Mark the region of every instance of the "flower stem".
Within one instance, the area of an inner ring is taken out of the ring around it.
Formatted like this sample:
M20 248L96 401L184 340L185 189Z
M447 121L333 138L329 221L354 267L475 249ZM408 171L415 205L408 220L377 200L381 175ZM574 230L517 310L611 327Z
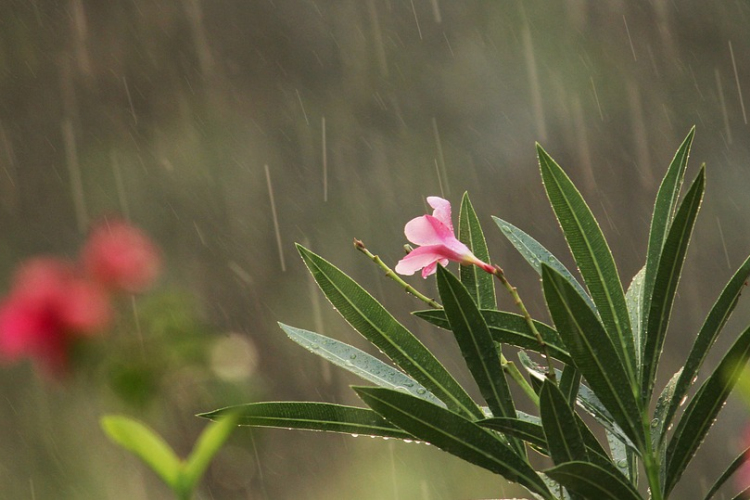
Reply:
M557 379L551 357L548 352L547 345L535 325L529 313L519 295L516 288L509 283L504 274L504 270L495 264L493 274L503 285L510 294L525 320L530 330L537 340L540 345L541 352L547 363L549 368L547 376L552 382L557 383Z
M421 293L403 280L390 268L381 260L379 256L373 254L367 249L362 241L355 238L354 241L354 247L358 250L363 253L385 271L385 275L399 284L406 292L411 294L431 307L437 309L442 309L442 306L437 302Z

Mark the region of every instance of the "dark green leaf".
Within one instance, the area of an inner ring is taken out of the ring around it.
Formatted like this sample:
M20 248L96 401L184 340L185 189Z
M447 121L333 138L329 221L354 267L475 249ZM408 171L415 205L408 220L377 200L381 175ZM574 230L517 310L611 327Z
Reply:
M541 264L543 263L557 270L562 276L566 278L588 303L592 310L597 310L591 298L581 285L569 271L557 258L535 239L522 230L506 221L493 216L493 219L500 229L503 234L519 252L524 258L537 272L541 277Z
M560 380L560 389L571 407L571 408L575 405L581 380L581 373L571 365L566 365L563 370Z
M681 204L669 229L662 249L650 296L644 296L645 303L650 307L643 311L648 315L644 319L644 348L641 363L641 397L644 404L650 400L654 385L659 361L662 352L668 324L688 245L703 196L705 184L705 168L701 168L699 173Z
M327 403L307 402L266 402L262 403L252 403L224 408L198 415L213 420L229 413L236 413L238 417L238 425L275 428L336 432L406 439L414 439L411 435L396 427L373 411L368 409ZM437 406L424 402L435 408Z
M424 387L413 379L390 365L383 362L367 353L347 344L313 332L289 326L279 323L284 332L294 341L312 352L368 381L380 386L404 391L440 406L446 406Z
M482 413L467 393L430 351L410 332L402 325L377 301L353 280L326 260L299 245L298 250L317 283L328 299L343 317L361 334L376 346L408 374L415 379L449 407L467 416L482 418Z
M482 310L481 312L495 342L512 345L537 352L541 349L538 340L530 330L523 316L511 313L493 310ZM568 365L572 362L557 332L548 325L534 320L533 322L546 344L550 356ZM450 326L443 310L432 309L430 310L417 311L412 314L443 329L450 330Z
M458 228L458 239L466 245L476 257L486 263L490 263L490 257L485 238L475 211L469 199L468 193L464 193L461 204ZM464 266L460 267L460 279L480 309L495 309L497 305L494 284L494 277L490 274L474 265Z
M437 279L440 296L446 316L468 367L478 386L482 395L495 417L515 417L516 413L512 397L500 361L499 356L486 324L477 306L466 289L458 279L443 267L439 266L437 272ZM516 440L510 441L519 453L523 453L523 444Z
M740 336L724 357L717 368L703 384L691 400L677 426L667 448L665 495L671 492L706 435L735 385L750 355L750 328L747 328Z
M543 429L540 424L509 417L494 417L488 419L477 421L478 425L521 439L543 450L547 451L547 444Z
M660 258L674 214L685 173L690 150L693 141L695 130L694 126L688 134L675 155L667 171L658 191L653 212L649 235L648 247L643 282L642 320L645 321L647 313L650 309L650 302L655 281ZM639 350L643 351L643 344Z
M635 352L629 316L624 293L614 260L601 230L589 208L578 191L565 173L541 147L537 145L538 154L544 185L556 216L584 280L590 292L605 330L610 339L623 366L628 380L636 381ZM560 276L568 285L571 293L578 293L565 277Z
M748 455L750 452L750 447L748 447L739 454L732 462L712 486L704 498L704 500L710 500L715 494L738 469L747 463Z
M576 418L565 397L556 385L549 380L545 380L542 386L540 394L540 410L544 432L551 456L555 464L577 461L588 461L588 455Z
M677 382L673 397L664 418L664 428L668 428L680 404L685 397L704 360L727 321L737 305L740 296L746 285L746 281L750 275L750 257L740 267L732 277L714 304L698 334L682 370L682 374Z
M621 475L616 474L603 467L587 462L569 462L544 471L550 477L571 491L579 494L588 499L605 500L642 500L636 489Z
M382 388L364 387L353 388L367 404L385 418L414 436L464 460L499 474L509 480L520 484L547 500L554 498L540 477L523 458L488 431L454 412L434 406L422 400L403 393Z
M601 324L595 314L567 281L551 268L543 266L543 286L545 298L553 320L570 353L576 367L584 376L593 390L612 416L614 420L640 449L645 449L645 441L641 424L640 408L624 368L609 337L605 334Z

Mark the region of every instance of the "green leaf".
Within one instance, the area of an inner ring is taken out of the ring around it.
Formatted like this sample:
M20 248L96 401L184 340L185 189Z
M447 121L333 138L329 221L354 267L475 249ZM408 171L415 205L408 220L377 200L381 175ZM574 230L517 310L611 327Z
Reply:
M644 265L633 278L629 286L625 296L630 318L631 326L634 338L636 361L636 366L640 366L642 354L642 312L643 288L645 269Z
M445 313L465 361L483 396L494 416L515 417L516 412L512 397L500 361L499 356L486 324L477 306L466 289L459 280L442 266L438 266L437 279L440 296ZM523 444L516 440L511 440L511 445L520 453L524 452Z
M606 434L607 440L611 453L613 461L618 471L625 475L635 487L637 486L639 470L637 456L635 452L619 437L607 429Z
M598 465L587 462L576 461L566 463L544 471L547 475L571 491L579 494L588 499L605 500L642 500L636 489L621 475L616 474Z
M238 422L238 415L230 413L213 422L212 422L204 429L192 451L185 463L183 469L180 483L183 490L188 497L192 492L216 453L218 452L236 427Z
M643 311L648 315L644 320L644 347L641 365L641 397L644 404L650 400L657 373L658 364L662 351L676 291L690 238L703 196L705 185L705 168L701 168L699 173L681 204L669 229L658 264L651 295L646 297L644 304L651 306Z
M694 138L695 128L693 126L672 160L658 191L653 212L649 235L647 255L643 280L642 304L643 319L645 321L647 313L650 309L650 303L662 251L674 214L685 173L690 150ZM642 344L639 350L643 350Z
M602 326L595 314L567 281L554 270L545 265L543 269L543 287L545 299L555 324L569 351L576 367L584 376L593 390L617 423L634 443L641 449L645 449L645 440L641 423L640 408L625 370L609 337L605 334Z
M703 500L710 500L715 494L738 469L747 463L748 453L750 453L750 447L748 447L739 454L716 481L705 496Z
M494 216L493 219L503 234L519 252L523 257L537 272L541 277L542 267L543 263L557 270L581 295L593 310L597 310L591 298L585 290L565 266L549 251L535 239L522 230L508 222Z
M665 416L668 409L671 405L675 395L675 391L677 383L683 370L679 369L670 379L663 389L658 399L651 424L651 435L652 449L658 450L668 430L668 426L665 426L666 422Z
M228 414L237 414L238 425L257 427L322 431L405 439L414 439L411 435L396 427L376 413L368 409L327 403L307 402L265 402L232 406L197 415L209 419L216 419Z
M574 414L570 407L566 398L555 384L546 379L543 383L540 394L540 410L544 432L551 456L555 464L577 461L588 461L588 454Z
M516 314L494 310L480 310L494 341L504 344L508 344L532 351L539 352L540 348L539 342L529 328L523 316ZM533 320L535 326L545 342L550 356L561 361L566 364L572 363L571 359L558 334L554 329L543 323ZM450 325L443 310L435 309L416 311L414 315L434 325L450 331Z
M390 365L361 350L340 341L312 332L278 323L284 332L294 341L310 351L364 379L379 386L407 392L439 406L446 406L443 402L438 399L424 387L413 379Z
M571 408L573 407L577 398L581 380L581 373L572 365L566 365L563 370L560 380L560 388Z
M532 469L530 465L511 448L482 427L451 411L437 407L417 398L403 393L382 388L362 387L354 387L355 390L365 403L388 420L414 436L462 459L496 473L511 481L519 483L543 498L551 500L554 498L540 476Z
M666 463L665 496L672 490L703 440L736 383L747 361L750 357L750 328L747 328L739 337L721 361L716 369L703 384L691 400L677 426L667 448Z
M177 491L182 466L182 462L175 454L169 445L154 431L138 421L122 416L111 415L103 417L100 421L100 425L110 439L139 458L160 477L173 491Z
M468 193L464 193L461 204L458 228L458 239L468 247L476 257L486 263L490 263L490 257L485 238L475 211L469 199ZM466 266L462 265L460 269L460 279L480 309L495 309L497 305L494 284L494 277L490 274L473 265Z
M685 397L714 342L723 328L737 305L740 295L744 289L746 281L750 275L750 258L749 256L732 277L714 304L699 332L683 367L681 375L677 382L673 397L665 414L663 427L668 429L680 404ZM662 440L666 434L662 433Z
M592 213L579 192L564 172L541 147L537 145L538 156L545 188L553 209L584 280L590 292L605 330L610 339L630 381L636 381L635 352L628 311L623 290L613 257L602 232ZM578 294L565 277L560 277L567 283L570 290Z
M326 260L301 246L297 245L298 250L318 285L337 311L361 334L377 347L407 373L420 383L449 407L464 415L475 418L483 418L481 411L467 393L430 351L410 332L402 325L375 299L353 280Z
M510 417L495 417L477 421L478 425L521 439L538 448L548 453L546 440L543 428L540 424Z

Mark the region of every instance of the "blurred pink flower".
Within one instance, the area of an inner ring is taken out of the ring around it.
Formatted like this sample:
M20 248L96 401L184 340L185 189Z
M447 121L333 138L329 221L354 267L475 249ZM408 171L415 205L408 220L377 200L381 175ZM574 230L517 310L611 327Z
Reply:
M137 293L146 290L155 280L161 268L161 259L158 249L148 237L139 229L122 220L106 220L94 228L82 252L82 262L87 275L110 290L121 292Z
M750 453L745 453L744 461L740 467L736 472L734 478L734 482L739 489L743 491L750 488ZM743 447L750 447L750 425L745 427L741 443ZM742 498L747 498L743 496Z
M58 373L66 369L68 345L77 337L94 335L107 327L113 317L108 295L100 285L88 281L77 275L72 264L66 261L49 257L33 258L23 264L16 273L10 293L0 305L0 356L7 361L13 361L26 356L36 358L51 372Z
M453 261L463 265L476 265L489 273L494 273L495 269L491 265L480 260L470 251L468 247L456 238L451 219L451 203L439 197L427 197L427 201L434 210L432 215L425 215L413 219L406 224L404 232L409 241L419 246L398 262L395 268L396 272L403 275L411 275L421 269L423 279L435 272L438 263L444 266Z

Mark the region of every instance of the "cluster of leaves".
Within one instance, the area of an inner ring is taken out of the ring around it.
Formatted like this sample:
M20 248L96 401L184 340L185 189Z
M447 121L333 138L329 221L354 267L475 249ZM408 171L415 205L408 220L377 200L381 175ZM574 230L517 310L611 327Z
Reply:
M665 385L651 413L657 371L685 255L704 192L705 170L703 166L680 202L680 193L693 136L692 130L677 152L658 191L651 224L645 265L624 292L611 252L590 209L562 169L538 146L538 157L545 189L586 287L581 286L563 264L532 237L507 222L494 218L501 231L541 276L543 292L554 327L497 308L493 277L477 268L462 266L458 278L440 266L436 275L442 308L415 312L416 316L453 333L487 407L480 406L424 345L364 289L331 263L301 246L298 250L319 286L338 312L361 334L394 362L400 370L354 347L309 331L280 325L290 338L314 353L376 385L372 387L352 387L369 408L305 402L254 403L207 413L209 419L236 411L241 425L330 431L424 441L525 487L535 499L639 499L647 487L651 499L668 499L723 406L750 355L750 328L743 331L712 373L700 384L682 413L677 412L696 382L699 369L736 305L750 271L750 259L743 264L722 291L700 329L685 364ZM515 365L505 359L500 349L506 344L521 348L519 358L531 380L530 398L537 404L538 416L518 411L509 387ZM489 262L489 253L474 209L464 196L459 219L459 237L482 261ZM709 500L742 462L743 452L704 496ZM555 466L538 472L528 458L531 451L550 457ZM607 434L606 448L578 412L588 412ZM554 374L532 362L526 351L550 354ZM639 492L639 469L647 473Z

